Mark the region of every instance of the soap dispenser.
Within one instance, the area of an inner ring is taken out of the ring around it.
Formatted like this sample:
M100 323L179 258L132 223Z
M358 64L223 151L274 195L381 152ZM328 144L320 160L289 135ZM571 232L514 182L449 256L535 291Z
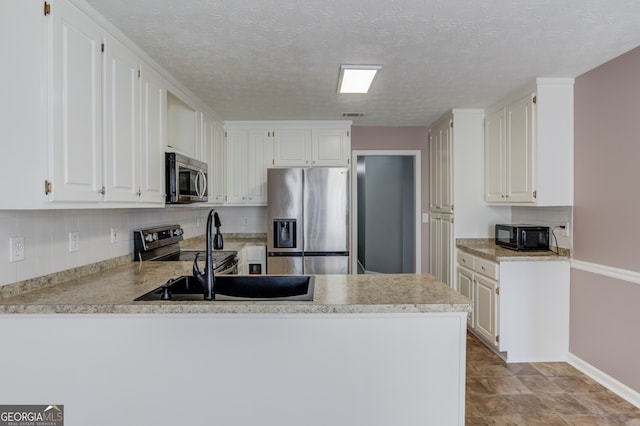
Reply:
M216 233L213 242L213 248L218 250L223 249L223 237L221 233L220 232L221 222L217 212L214 212L214 225L216 229Z

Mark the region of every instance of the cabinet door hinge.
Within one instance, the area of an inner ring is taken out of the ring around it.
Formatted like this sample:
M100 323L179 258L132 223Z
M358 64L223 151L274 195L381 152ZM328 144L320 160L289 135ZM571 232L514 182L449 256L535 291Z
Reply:
M349 138L350 134L350 131L347 131L347 135Z
M537 96L533 96L532 102L534 103L532 104L537 104Z
M453 128L454 126L454 125L453 121L450 121L450 127Z
M52 190L52 183L47 180L45 180L44 185L45 191L45 195L48 195Z
M500 336L498 335L497 334L495 339L496 343L499 343L500 341Z
M47 2L44 2L44 14L45 16L50 15L51 11L51 4Z
M227 131L224 132L224 137L227 138Z
M496 287L496 295L499 295L500 293L500 288L498 287Z
M139 67L137 74L138 74L138 78L142 77L141 76L141 71Z
M103 41L101 44L101 52L104 52L105 50L105 45Z
M536 199L537 197L537 190L535 191L533 191L533 198Z

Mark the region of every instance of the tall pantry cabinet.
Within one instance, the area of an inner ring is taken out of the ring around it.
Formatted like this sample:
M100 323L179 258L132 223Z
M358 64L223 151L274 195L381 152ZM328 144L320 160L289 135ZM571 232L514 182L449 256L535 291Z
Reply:
M484 130L484 110L476 109L454 109L430 126L429 158L430 170L430 273L457 290L458 286L454 270L454 263L455 242L457 238L487 238L494 223L509 222L510 212L506 209L488 206L484 202L483 176Z

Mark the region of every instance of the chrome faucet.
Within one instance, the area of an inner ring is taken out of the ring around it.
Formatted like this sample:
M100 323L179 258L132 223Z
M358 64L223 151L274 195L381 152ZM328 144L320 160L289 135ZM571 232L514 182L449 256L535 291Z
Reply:
M212 241L212 217L215 210L211 209L208 215L206 229L206 265L204 270L202 273L200 270L197 263L199 253L197 254L193 264L193 276L201 283L204 290L204 300L214 300L215 298L214 288L215 282L215 276L213 266Z

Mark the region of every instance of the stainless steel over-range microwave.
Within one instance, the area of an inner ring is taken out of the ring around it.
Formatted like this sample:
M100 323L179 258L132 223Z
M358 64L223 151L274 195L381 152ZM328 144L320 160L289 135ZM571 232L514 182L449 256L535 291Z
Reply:
M207 189L208 164L177 153L166 153L165 163L166 181L166 203L183 203L208 202Z
M513 225L497 224L495 227L495 244L509 249L521 251L544 251L549 250L549 227L530 225Z

